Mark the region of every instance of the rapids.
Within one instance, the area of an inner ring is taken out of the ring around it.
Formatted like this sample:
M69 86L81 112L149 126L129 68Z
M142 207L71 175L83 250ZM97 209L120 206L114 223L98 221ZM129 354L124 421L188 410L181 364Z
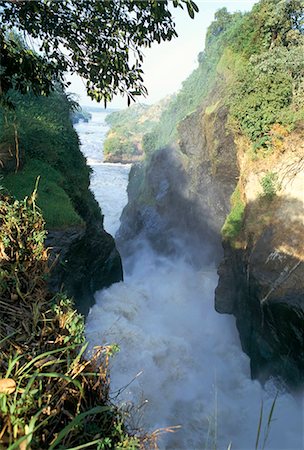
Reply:
M143 240L132 244L131 256L123 259L125 281L113 285L108 289L96 293L96 301L87 318L86 335L92 350L95 345L117 343L121 349L111 363L111 390L113 399L132 412L130 426L136 428L140 426L150 431L173 426L181 426L173 433L164 433L159 440L160 448L178 450L227 449L231 442L231 450L250 450L255 448L258 425L262 403L264 412L259 449L263 449L263 442L267 434L267 422L275 394L279 392L275 406L265 450L299 450L303 448L303 404L301 398L294 398L272 379L263 389L259 383L250 379L249 358L242 352L236 331L233 317L216 313L214 309L214 292L217 282L216 269L211 263L198 267L191 264L191 249L178 245L183 250L171 258L158 255ZM106 113L97 113L89 124L76 125L82 144L82 149L93 169L92 188L105 213L110 219L105 225L106 230L115 233L119 225L118 218L127 199L126 190L129 166L102 164L101 148L106 130L103 120Z

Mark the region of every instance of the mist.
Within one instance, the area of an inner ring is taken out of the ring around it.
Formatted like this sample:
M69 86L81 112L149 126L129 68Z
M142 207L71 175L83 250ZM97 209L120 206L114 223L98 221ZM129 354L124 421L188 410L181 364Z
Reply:
M274 398L278 393L266 446L270 450L300 450L303 444L303 422L302 399L291 397L276 380L270 380L263 389L258 381L251 381L249 358L242 352L233 317L216 313L214 309L214 292L218 279L216 269L207 256L203 264L192 264L191 250L179 241L179 253L168 256L156 254L145 240L141 240L134 246L132 254L124 259L125 281L114 285L96 294L96 304L91 310L87 319L86 334L92 350L95 345L118 343L121 351L113 358L110 371L112 397L127 410L132 406L131 428L140 426L149 431L174 426L182 426L173 433L165 433L159 440L160 449L184 450L227 449L231 442L231 449L247 450L255 448L258 425L262 402L264 414L259 449L266 435L268 417Z

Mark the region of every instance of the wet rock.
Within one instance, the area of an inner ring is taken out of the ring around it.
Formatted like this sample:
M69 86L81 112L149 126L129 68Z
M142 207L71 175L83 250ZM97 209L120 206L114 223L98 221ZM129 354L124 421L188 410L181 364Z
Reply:
M101 223L96 222L91 224L85 229L69 229L62 231L49 231L46 243L47 246L52 247L51 254L51 260L53 260L55 265L49 280L49 286L54 293L62 288L66 291L68 295L74 297L77 309L86 316L90 308L94 303L94 295L95 291L108 287L113 283L121 281L123 278L121 259L112 236L105 232Z

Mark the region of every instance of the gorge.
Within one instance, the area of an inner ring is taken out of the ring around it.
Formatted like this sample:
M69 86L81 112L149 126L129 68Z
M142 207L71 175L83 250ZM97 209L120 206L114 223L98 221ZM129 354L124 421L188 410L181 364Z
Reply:
M302 446L302 402L300 397L296 400L274 379L268 381L263 389L259 383L251 380L249 359L242 353L233 318L217 314L214 309L214 292L218 282L217 265L222 256L219 233L216 241L215 230L205 222L199 224L194 214L190 216L185 200L185 212L178 191L182 186L180 173L172 171L172 153L168 150L156 157L155 167L149 175L150 188L154 188L153 195L157 198L156 205L146 205L139 210L137 191L132 191L138 169L133 167L130 175L129 202L124 211L116 241L123 258L124 282L115 284L95 295L96 303L89 313L86 324L86 335L92 350L95 345L118 343L121 351L114 357L111 370L111 386L112 396L127 409L132 408L130 428L141 426L150 430L180 425L181 428L160 438L160 448L177 449L191 448L195 449L220 447L226 449L231 441L232 448L243 449L254 446L261 404L264 400L265 413L270 411L274 396L279 391L267 449L296 449ZM110 168L117 173L111 177L113 186L99 173L100 179L98 188L95 172L91 186L98 199L103 182L109 195L114 194L119 185L122 192L119 198L124 198L123 192L126 187L126 178L117 184L117 180L122 169L119 165ZM109 209L114 210L117 205L113 197ZM97 167L106 172L108 164L101 164ZM117 215L116 211L108 211L111 217Z
M304 448L304 256L303 252L304 218L304 6L302 0L259 0L249 12L229 12L226 7L218 10L207 31L204 50L198 54L197 67L183 83L179 91L154 105L137 105L111 113L97 107L86 113L64 89L64 70L70 63L59 50L57 32L66 44L72 36L71 54L80 73L89 73L87 93L98 100L109 101L117 91L126 93L129 102L145 90L141 76L142 49L150 41L171 40L175 33L169 2L159 2L46 2L4 2L0 17L9 32L16 16L17 29L24 31L28 25L24 17L33 17L28 33L44 39L45 60L28 49L27 43L14 33L0 36L4 58L0 113L0 218L0 447L54 450L84 448L141 450L158 446L162 450L299 450ZM125 32L130 37L138 66L132 69L122 64L129 61ZM48 66L49 39L55 39L55 62ZM198 7L190 0L181 1L191 18ZM74 44L81 34L84 43L80 46ZM28 60L38 71L28 71ZM107 24L114 19L115 33ZM9 381L9 392L1 386ZM15 66L15 54L21 66Z

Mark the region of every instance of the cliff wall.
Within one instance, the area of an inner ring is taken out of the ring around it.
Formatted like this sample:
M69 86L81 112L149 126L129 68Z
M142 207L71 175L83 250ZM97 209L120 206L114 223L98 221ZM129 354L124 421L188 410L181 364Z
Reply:
M303 129L300 125L285 141L281 148L265 161L251 162L243 140L238 141L240 172L240 184L245 207L242 230L235 240L224 240L224 258L219 268L219 282L216 292L215 305L218 312L234 314L244 351L250 355L252 375L264 380L271 375L278 375L295 387L304 382L304 264L303 242L304 230L304 162ZM275 174L275 192L265 192L265 177L269 178L269 174Z
M12 96L15 106L14 110L0 107L0 167L2 178L1 183L5 191L20 200L31 195L35 188L37 196L36 201L42 212L48 232L46 246L50 248L52 265L49 281L51 289L56 292L63 288L69 296L73 296L79 311L86 314L94 301L93 295L95 291L122 279L122 265L114 240L103 228L103 216L98 204L89 188L90 178L90 170L80 150L78 137L72 125L71 118L73 104L65 93L59 90L47 97L37 96L31 93L24 95L12 91Z
M207 103L203 107L186 117L180 124L178 130L178 143L175 147L165 148L155 153L145 164L134 166L131 172L128 191L129 202L123 213L119 239L129 246L130 241L144 235L159 251L172 252L179 250L179 242L192 247L192 260L199 264L207 260L219 265L219 281L215 297L215 309L221 313L234 314L243 349L251 358L252 377L265 381L271 376L279 376L293 388L303 383L304 343L304 309L303 288L304 272L302 239L304 234L303 225L303 195L304 177L303 128L299 127L285 138L282 146L270 156L256 160L251 158L249 141L242 134L233 132L227 124L227 109L218 101L211 105ZM231 198L237 190L242 204L241 228L237 227L237 233L222 237L231 208ZM273 172L275 176L272 187L275 192L268 192L263 183Z
M157 126L142 139L146 144L146 161L131 170L129 192L129 203L124 212L120 236L126 241L145 235L159 251L173 252L191 248L191 257L199 264L203 261L213 262L219 266L219 283L215 296L215 306L218 312L235 315L243 349L251 358L252 375L264 381L270 376L278 376L293 387L303 384L304 341L303 256L303 214L304 180L303 176L304 66L303 2L278 2L274 0L259 0L248 13L229 13L225 7L218 11L207 32L205 50L198 55L198 66L183 84L181 89L171 100L162 114Z

